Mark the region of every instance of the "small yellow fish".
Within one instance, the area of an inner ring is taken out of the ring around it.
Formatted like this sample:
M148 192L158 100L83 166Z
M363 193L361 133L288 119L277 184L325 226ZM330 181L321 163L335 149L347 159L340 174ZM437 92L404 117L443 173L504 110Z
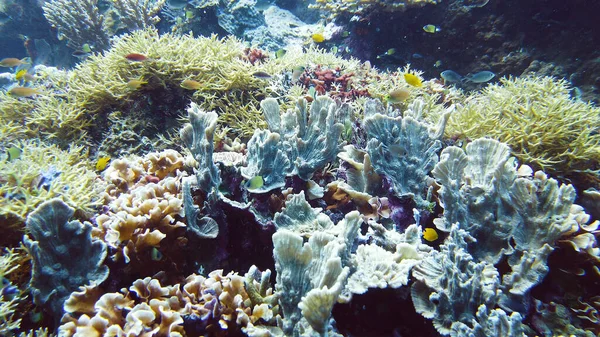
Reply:
M95 167L96 171L102 172L107 166L111 159L110 157L100 157L96 163Z
M194 12L190 10L186 10L188 11L185 11L185 16L187 20L190 20L194 18L195 16Z
M423 238L428 241L431 242L436 241L438 238L439 237L437 232L435 229L431 228L426 228L423 232Z
M428 24L428 25L423 26L423 30L428 33L433 34L437 32L440 32L441 30L440 28L432 24Z
M21 81L27 73L28 69L23 68L23 69L18 70L15 75L15 77L17 81Z
M143 85L149 83L140 79L134 79L127 82L127 87L134 90L138 89Z
M263 186L264 184L264 180L262 176L256 176L246 182L246 188L249 190L255 190Z
M413 74L409 73L405 73L404 76L405 81L410 85L416 87L421 87L422 85L422 80L417 76Z
M311 36L313 41L316 43L321 43L325 41L325 38L323 34L320 33L316 33Z
M388 102L393 103L398 103L404 101L410 97L410 91L404 88L400 88L402 89L397 89L392 91L385 97Z
M92 51L92 49L90 45L86 43L81 46L81 51L85 53L91 53Z
M9 94L13 96L20 97L30 97L41 93L36 89L34 88L24 87L14 87L8 91Z
M22 152L21 149L20 149L15 146L12 146L6 150L9 162L12 161L16 160L20 158Z
M281 58L286 54L286 50L284 49L280 49L275 52L275 57L279 59L280 58Z
M187 79L183 81L182 82L180 86L185 89L190 90L197 90L202 88L204 86L199 82L193 80Z

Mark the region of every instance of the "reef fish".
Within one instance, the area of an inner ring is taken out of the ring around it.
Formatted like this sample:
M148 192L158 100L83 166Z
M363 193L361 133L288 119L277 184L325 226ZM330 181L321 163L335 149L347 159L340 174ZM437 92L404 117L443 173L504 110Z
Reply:
M190 1L184 0L168 0L166 2L169 7L176 9L181 9L185 7L188 3Z
M435 229L431 228L425 228L423 232L423 238L428 241L431 242L436 241L438 238L439 237L437 232Z
M8 91L9 94L13 96L20 97L31 97L40 93L37 89L33 88L25 87L14 87Z
M148 60L149 59L146 55L138 53L130 53L124 56L127 60L135 62L139 62Z
M399 88L401 89L396 89L392 91L385 97L388 102L393 103L398 103L404 101L410 97L410 91L404 88Z
M262 176L256 176L246 182L246 188L249 190L254 190L259 188L263 186L264 184L264 180Z
M461 81L463 77L459 74L451 70L446 70L442 72L441 71L440 77L446 82L459 82Z
M494 73L490 71L482 71L477 73L465 76L465 81L476 83L484 83L489 81L495 77L495 73Z
M10 68L18 66L23 64L27 64L26 59L10 58L5 58L1 60L0 61L0 66L3 67L8 67Z
M259 71L257 72L255 72L251 75L254 76L255 78L264 79L270 79L271 77L271 75L265 72Z
M201 88L202 88L202 84L200 82L188 79L187 79L183 81L182 82L180 86L185 89L190 90L197 90Z
M12 161L16 160L20 158L22 152L21 149L20 149L15 146L12 146L6 150L9 162Z
M134 90L138 89L143 85L149 83L140 79L133 79L127 82L127 87Z
M437 32L440 32L441 30L440 28L432 24L428 24L424 26L423 25L423 30L428 33L433 34Z
M409 73L405 73L404 76L405 81L410 85L416 87L421 87L422 85L422 80L417 76L413 74Z
M319 33L312 34L312 40L316 43L321 43L325 41L325 38L323 34Z
M104 170L107 166L110 161L111 158L109 157L100 157L97 161L95 165L95 169L100 172Z

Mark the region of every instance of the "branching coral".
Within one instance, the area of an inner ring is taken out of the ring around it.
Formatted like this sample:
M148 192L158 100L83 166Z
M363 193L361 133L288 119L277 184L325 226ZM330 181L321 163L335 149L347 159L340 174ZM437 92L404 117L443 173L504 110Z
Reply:
M571 99L567 82L547 77L526 77L524 78L502 78L499 84L491 84L480 93L468 97L463 106L459 108L449 121L446 134L453 137L459 136L474 139L480 137L490 137L506 143L510 146L513 154L522 162L542 169L548 173L563 176L569 176L577 172L600 176L600 134L597 127L600 122L600 109L584 102Z
M64 151L53 145L49 145L35 141L26 141L15 144L22 152L20 158L11 161L5 160L0 167L0 216L17 219L13 225L19 225L34 208L49 198L59 197L69 205L81 211L90 212L97 204L95 174L85 165L86 155L82 147L73 146L69 151Z

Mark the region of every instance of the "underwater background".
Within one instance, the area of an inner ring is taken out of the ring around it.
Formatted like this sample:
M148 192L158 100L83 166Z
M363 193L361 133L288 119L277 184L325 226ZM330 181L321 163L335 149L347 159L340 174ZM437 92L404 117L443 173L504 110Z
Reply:
M600 336L600 112L600 31L597 24L600 2L580 0L407 0L403 1L339 0L0 0L0 336L345 336L360 337L469 336Z

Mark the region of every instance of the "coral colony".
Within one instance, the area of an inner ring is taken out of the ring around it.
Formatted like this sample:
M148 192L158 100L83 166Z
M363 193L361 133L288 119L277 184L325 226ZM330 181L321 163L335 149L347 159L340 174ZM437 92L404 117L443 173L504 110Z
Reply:
M550 336L555 335L598 336L599 321L600 250L597 246L600 175L600 108L572 97L567 81L541 76L505 77L492 84L477 83L474 76L494 78L493 72L471 75L468 85L481 84L482 90L468 92L454 86L463 82L428 79L412 66L383 71L354 58L344 58L317 45L328 42L330 35L289 25L306 45L271 52L231 37L182 35L176 30L158 33L159 13L193 20L204 10L219 6L219 24L231 33L266 24L264 19L242 24L237 16L260 18L276 8L202 1L115 1L103 9L97 1L52 0L44 3L44 15L70 47L86 54L77 66L67 71L39 64L32 68L31 96L0 91L0 166L0 278L0 335L7 336ZM311 6L340 17L374 11L399 12L434 5L439 1L315 1ZM181 20L172 27L186 27ZM396 49L382 57L394 57Z

